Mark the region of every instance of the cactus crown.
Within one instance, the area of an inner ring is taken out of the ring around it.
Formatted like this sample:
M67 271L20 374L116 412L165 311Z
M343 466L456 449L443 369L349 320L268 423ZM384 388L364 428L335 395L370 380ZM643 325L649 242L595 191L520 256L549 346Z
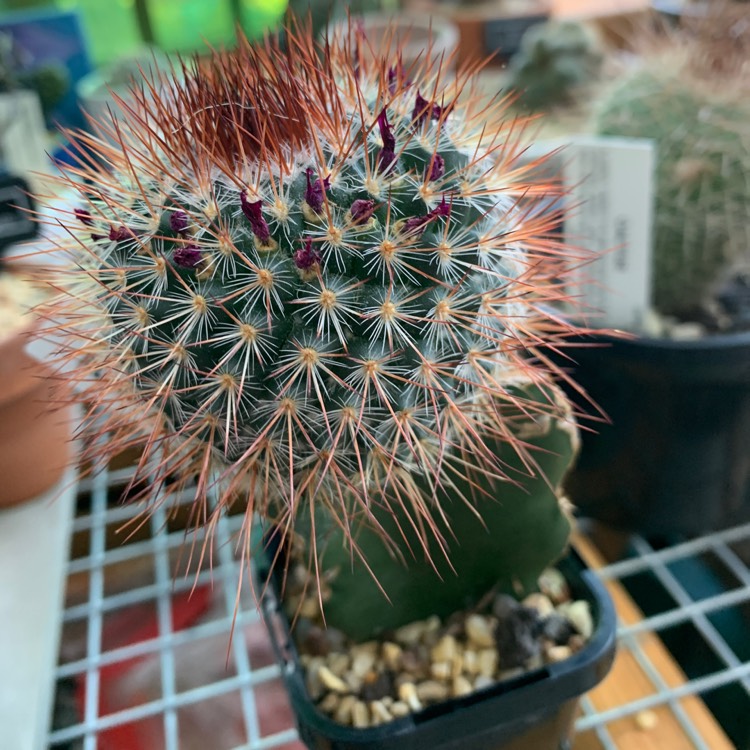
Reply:
M80 208L58 216L71 238L62 243L75 261L57 281L65 292L49 313L91 412L91 423L111 437L97 449L112 453L145 439L150 448L138 471L151 487L178 489L197 478L194 520L206 524L239 496L247 499L247 534L255 514L272 519L291 535L297 516L325 507L351 541L354 522L371 520L371 507L404 509L420 540L437 533L437 488L449 488L471 468L494 478L509 478L488 442L509 442L533 472L534 458L511 427L516 419L561 413L554 398L526 399L521 385L548 383L542 347L562 340L563 326L544 310L564 295L562 281L569 256L552 236L558 217L534 208L528 198L558 189L529 180L535 166L516 163L524 144L518 121L500 122L503 102L483 102L474 91L470 71L450 82L427 50L423 61L404 70L395 47L376 55L355 28L319 48L304 32L288 33L284 50L274 39L257 48L242 40L232 53L215 52L178 77L147 80L119 121L92 123L100 135L73 134L78 163L62 179L82 196Z

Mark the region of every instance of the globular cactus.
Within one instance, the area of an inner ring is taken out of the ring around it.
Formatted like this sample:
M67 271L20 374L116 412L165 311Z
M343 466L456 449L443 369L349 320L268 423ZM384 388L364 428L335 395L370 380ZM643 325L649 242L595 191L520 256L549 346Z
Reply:
M598 75L603 58L598 41L591 30L580 24L572 22L549 21L531 27L522 38L519 51L512 57L508 67L509 78L508 86L518 92L520 105L532 110L544 110L556 106L573 104L582 87L593 82Z
M653 303L658 312L682 318L704 317L706 309L710 311L717 288L734 265L750 262L750 183L747 178L750 167L750 103L744 72L715 68L713 61L723 57L722 66L732 61L731 44L722 44L708 57L699 37L684 35L666 43L667 48L645 56L643 64L619 81L597 105L595 127L601 135L648 138L655 142L657 158L655 181L655 213L653 254Z
M550 307L564 296L564 270L571 256L552 235L560 217L535 207L533 199L559 190L530 180L535 165L519 165L524 144L518 121L499 122L503 104L481 102L465 75L449 83L429 54L422 65L403 70L395 48L365 55L363 33L354 29L320 48L303 32L288 32L284 51L272 40L256 48L243 41L232 53L215 53L175 78L148 81L116 122L96 124L101 137L72 133L79 160L61 179L83 199L77 210L57 215L71 237L63 243L74 263L57 274L62 294L49 313L65 366L91 409L89 423L109 438L91 442L105 456L145 441L147 449L137 477L161 497L194 484L193 522L211 528L219 514L234 504L247 503L243 553L250 554L253 518L271 522L287 540L302 538L316 573L326 550L346 558L350 573L389 579L391 566L413 558L419 566L435 555L461 571L463 554L484 571L478 584L453 585L449 597L462 599L479 585L532 580L564 548L570 526L556 491L575 448L575 428L545 366L544 347L562 343L567 329ZM458 517L483 541L450 538Z

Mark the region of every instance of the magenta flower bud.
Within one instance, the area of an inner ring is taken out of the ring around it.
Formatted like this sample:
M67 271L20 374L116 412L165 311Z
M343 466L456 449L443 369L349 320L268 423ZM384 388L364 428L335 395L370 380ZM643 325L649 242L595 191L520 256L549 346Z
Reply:
M135 235L133 231L127 227L123 226L115 227L111 226L109 230L109 240L117 242L124 241L129 239L133 239Z
M312 239L305 239L305 246L294 253L294 262L297 268L301 270L309 270L315 265L320 263L321 257L318 251L313 246Z
M411 81L405 78L405 74L401 56L400 53L395 67L390 67L387 74L387 81L389 93L393 96L396 92L400 82L404 89L411 85Z
M169 220L169 224L172 231L180 233L186 231L188 224L188 218L187 213L181 210L171 212Z
M412 123L417 127L421 127L422 125L431 114L431 108L429 103L421 94L419 89L416 94L415 103L412 113Z
M395 146L396 148L396 142L392 127L388 121L386 110L383 108L377 119L378 126L383 143L383 147L378 156L378 165L381 172L386 171L396 159Z
M195 245L186 245L178 248L174 251L173 256L174 262L180 267L188 269L193 269L197 267L202 260L202 255L199 248Z
M330 176L322 180L320 178L312 179L314 172L313 168L307 168L306 173L307 187L305 193L305 201L315 214L319 214L322 212L325 194L330 188Z
M444 113L450 109L450 106L446 107L441 106L435 103L430 104L428 100L421 96L421 92L417 91L414 108L412 114L412 122L417 127L421 127L425 121L429 119L434 120L440 120Z
M376 204L374 200L358 199L353 202L350 209L352 217L352 221L355 225L359 225L367 223L375 212Z
M445 160L438 154L434 154L432 159L427 178L429 182L435 181L441 179L445 173Z
M243 213L250 223L253 234L261 244L266 244L271 240L271 235L269 226L262 214L262 201L260 200L253 202L249 202L244 192L240 193L241 207Z
M439 205L425 215L418 217L413 217L406 220L403 225L402 232L407 235L414 235L421 236L428 224L440 216L449 217L451 210L450 205L445 201L445 197L443 196Z
M76 208L74 211L74 213L79 222L80 222L86 226L93 226L93 221L92 217L90 213L84 209Z

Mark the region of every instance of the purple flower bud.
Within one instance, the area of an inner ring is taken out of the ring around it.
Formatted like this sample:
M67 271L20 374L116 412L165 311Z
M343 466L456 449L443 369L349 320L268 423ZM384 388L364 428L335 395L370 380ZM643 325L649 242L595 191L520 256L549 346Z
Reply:
M353 202L350 209L352 217L352 221L355 225L359 225L367 223L375 212L376 204L374 200L358 199Z
M301 270L309 270L315 265L320 263L321 257L318 251L313 246L312 239L305 239L305 246L294 253L294 262L297 268Z
M93 220L91 214L87 211L83 209L77 208L74 211L75 216L80 222L86 226L93 226Z
M444 112L450 111L450 104L447 108L434 103L430 104L428 100L421 96L421 92L417 91L414 108L412 114L412 122L417 127L421 127L428 118L434 120L440 120Z
M391 151L395 151L396 143L395 137L393 133L392 127L388 121L386 109L383 109L378 116L377 121L384 149Z
M133 231L127 227L123 226L116 227L112 225L109 230L109 240L117 242L124 241L130 239L134 239L135 235Z
M442 156L434 153L428 173L428 181L431 182L441 179L445 173L445 162Z
M307 187L305 193L305 201L315 214L319 214L322 212L325 194L330 188L330 176L322 180L320 178L312 179L314 172L313 168L307 168L306 173Z
M260 200L253 202L249 202L244 192L240 193L241 209L244 215L249 221L253 233L259 242L266 245L271 239L271 235L269 226L262 214L262 201Z
M418 217L411 217L405 221L401 230L403 234L421 236L429 223L441 216L446 217L450 216L451 211L450 204L448 204L443 196L439 205L425 215Z
M389 93L392 95L394 95L396 91L398 79L398 74L395 68L390 67L387 74L387 81Z
M395 146L396 148L396 140L393 132L392 127L388 121L386 110L383 108L377 119L378 126L383 143L383 147L379 153L378 158L378 167L381 172L385 172L396 159Z
M440 216L445 217L449 217L451 213L451 206L446 200L444 194L441 199L441 203L434 209L430 212L433 216L433 218Z
M188 224L188 217L185 211L177 210L170 213L169 224L172 231L180 233L186 231Z
M202 255L197 245L186 245L178 248L174 251L173 256L174 262L180 267L188 269L193 269L197 267L202 260Z
M415 101L415 103L412 114L412 123L417 127L421 127L422 125L431 114L431 109L430 104L421 94L419 90L417 90Z
M398 60L396 66L389 68L387 75L388 90L391 95L395 95L395 94L400 83L404 89L411 85L411 81L406 78L401 55L399 54Z

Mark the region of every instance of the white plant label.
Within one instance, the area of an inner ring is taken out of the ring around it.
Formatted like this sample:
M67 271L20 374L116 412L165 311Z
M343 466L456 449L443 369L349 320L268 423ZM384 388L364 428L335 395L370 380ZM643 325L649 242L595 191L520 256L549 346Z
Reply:
M573 273L571 291L592 315L589 325L637 331L642 330L645 318L651 305L652 287L652 234L655 152L653 143L649 140L583 136L571 138L559 154L565 184L569 191L568 210L564 228L566 243L589 252L597 258Z

